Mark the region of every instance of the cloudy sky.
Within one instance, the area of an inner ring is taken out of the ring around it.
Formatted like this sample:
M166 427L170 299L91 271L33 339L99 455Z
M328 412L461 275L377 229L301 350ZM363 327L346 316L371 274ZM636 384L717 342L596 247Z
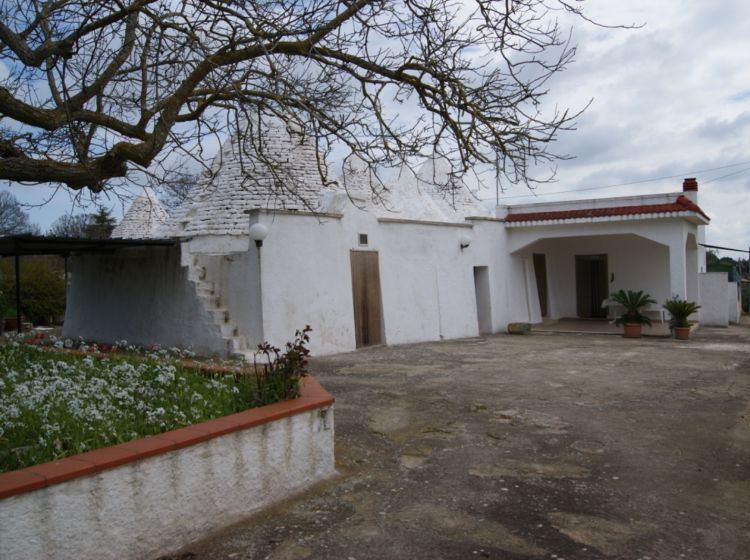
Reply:
M629 30L600 28L574 21L574 40L579 44L575 62L551 82L550 104L578 108L593 98L593 104L579 120L577 131L563 134L554 150L576 158L558 164L557 182L539 187L533 196L523 187L509 188L501 197L501 203L509 204L570 198L589 198L680 191L683 176L698 177L700 204L713 220L707 232L708 244L746 249L750 244L750 69L750 2L739 0L704 1L700 0L600 0L586 3L589 16L608 24L645 24L642 28ZM30 209L31 218L45 229L57 216L70 211L72 204L69 194L59 191L50 203ZM46 187L13 187L17 198L36 205L54 194ZM113 199L109 204L121 216L121 204ZM634 183L626 186L603 188L624 183Z
M680 191L683 177L694 176L698 179L700 204L712 220L707 232L707 244L746 249L750 244L750 84L750 1L736 0L713 2L674 0L604 0L588 3L588 13L599 22L614 24L645 24L640 30L610 30L576 24L574 33L578 46L575 64L552 82L551 100L565 106L579 107L592 98L594 103L579 120L577 130L562 136L555 151L572 155L575 159L559 163L556 183L540 186L535 197L522 187L515 187L500 198L507 204L571 198L589 198ZM649 181L621 187L596 189L603 186ZM661 176L673 178L650 181Z

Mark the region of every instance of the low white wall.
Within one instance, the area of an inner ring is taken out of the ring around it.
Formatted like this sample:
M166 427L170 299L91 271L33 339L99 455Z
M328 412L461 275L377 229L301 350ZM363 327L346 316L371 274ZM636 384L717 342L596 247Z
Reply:
M728 301L729 297L729 284L726 272L712 272L699 274L700 280L701 308L699 311L699 319L701 324L707 326L715 326L726 327L729 323Z
M740 290L741 284L736 282L728 282L727 291L728 319L729 323L738 324L740 320L742 312L741 301L741 292Z
M149 559L174 551L216 530L229 525L334 473L333 436L333 408L315 409L174 451L59 484L0 500L0 556L3 560L52 559Z

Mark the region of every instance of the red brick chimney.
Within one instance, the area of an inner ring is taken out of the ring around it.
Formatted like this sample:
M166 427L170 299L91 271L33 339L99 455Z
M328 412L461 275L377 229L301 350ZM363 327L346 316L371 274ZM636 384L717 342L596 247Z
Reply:
M698 191L698 184L696 178L685 178L683 182L683 192Z
M696 178L685 178L683 182L683 191L687 197L695 203L698 204L698 183Z

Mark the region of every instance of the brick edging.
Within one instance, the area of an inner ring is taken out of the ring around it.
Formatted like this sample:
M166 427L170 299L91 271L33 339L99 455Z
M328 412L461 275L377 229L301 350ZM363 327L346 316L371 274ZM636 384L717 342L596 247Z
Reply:
M267 423L314 409L329 406L334 403L334 399L311 375L300 379L300 396L295 399L250 409L230 415L125 443L99 449L58 460L0 474L0 499L42 488L116 467L145 458L193 445L213 438Z

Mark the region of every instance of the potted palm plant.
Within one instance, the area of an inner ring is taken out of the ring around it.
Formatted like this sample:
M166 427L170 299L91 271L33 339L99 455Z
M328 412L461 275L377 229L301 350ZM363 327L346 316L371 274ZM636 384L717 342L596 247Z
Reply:
M683 340L689 339L690 329L690 324L688 320L689 316L697 311L701 306L693 302L675 298L666 301L663 306L671 315L670 323L669 324L675 338Z
M650 295L641 290L637 291L627 290L621 290L611 294L610 299L623 307L624 311L622 315L615 320L615 325L623 325L623 336L627 338L640 338L643 324L650 326L651 322L650 318L643 314L643 310L651 304L658 303Z

